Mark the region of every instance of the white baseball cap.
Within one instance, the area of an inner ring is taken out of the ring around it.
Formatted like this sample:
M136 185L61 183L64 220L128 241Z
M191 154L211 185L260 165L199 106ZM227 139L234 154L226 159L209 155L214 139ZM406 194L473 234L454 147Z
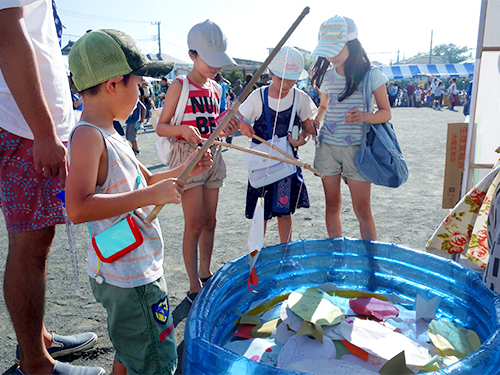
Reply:
M199 23L192 27L188 34L188 48L197 52L203 60L209 65L213 67L221 67L231 65L237 65L235 61L227 54L226 55L227 41L226 37L218 25L212 21L207 19L206 21Z
M271 62L269 66L269 70L274 74L281 78L285 79L296 80L300 80L304 79L308 77L308 73L304 69L304 59L302 55L296 48L292 47L284 46L276 55Z
M340 16L334 16L321 24L318 36L318 44L317 46L312 54L313 55L329 58L338 55L348 41L354 40L358 37L358 33L356 25L352 19Z

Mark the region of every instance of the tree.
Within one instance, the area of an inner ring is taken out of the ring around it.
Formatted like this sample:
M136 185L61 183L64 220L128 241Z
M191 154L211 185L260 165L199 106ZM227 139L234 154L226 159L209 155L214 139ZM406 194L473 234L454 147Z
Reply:
M228 80L234 85L239 78L243 83L244 79L244 74L240 72L237 68L232 68L229 73L225 74L225 78Z
M467 56L466 54L469 49L468 46L460 47L452 43L447 44L439 44L433 48L433 55L441 57L448 63L459 63L468 59L472 57L472 55L470 52Z

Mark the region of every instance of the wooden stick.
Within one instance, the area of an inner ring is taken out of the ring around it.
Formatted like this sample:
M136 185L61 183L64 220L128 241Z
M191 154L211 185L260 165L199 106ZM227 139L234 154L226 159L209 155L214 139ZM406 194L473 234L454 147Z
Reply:
M273 144L254 134L253 133L252 137L261 142L267 145L273 149L277 151L287 157L293 160L297 160L291 155L290 155L283 150Z
M309 12L309 7L305 7L304 9L297 19L273 50L255 74L250 82L245 87L236 101L215 129L211 136L207 140L192 160L188 164L178 177L179 179L186 180L191 172L203 156L219 135L225 128L231 118L235 115L237 110L241 104L251 92L252 88L259 78L288 39L298 26L303 19ZM157 216L163 207L163 205L157 205L145 219L145 223L151 223Z
M315 174L323 179L325 176L321 173L314 169L308 164L304 163L297 159L296 159L285 153L289 157L285 158L269 154L264 152L243 147L218 141L215 141L214 144L235 149L241 151L257 155L266 158L280 161L286 163L295 165L309 170Z

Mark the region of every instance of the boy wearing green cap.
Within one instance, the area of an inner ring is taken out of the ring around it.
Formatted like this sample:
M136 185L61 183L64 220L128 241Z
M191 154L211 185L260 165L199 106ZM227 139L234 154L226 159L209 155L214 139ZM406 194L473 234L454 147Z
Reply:
M177 358L173 323L163 272L163 241L158 219L149 224L144 221L155 205L171 203L180 204L184 185L183 181L175 179L184 168L185 164L169 171L152 174L137 160L131 148L114 130L113 120L125 120L136 106L142 76L162 76L169 73L172 65L164 62L152 62L140 53L131 37L118 30L96 30L86 34L75 43L69 55L69 65L73 86L83 95L84 103L81 120L70 135L70 165L66 189L66 205L69 218L75 223L88 222L91 235L88 245L87 270L94 295L108 311L108 331L116 351L113 369L113 374L174 374L177 363ZM144 242L112 263L102 257L102 249L94 245L95 236L109 229L129 215L142 236ZM210 169L212 161L208 152L190 175L196 175Z

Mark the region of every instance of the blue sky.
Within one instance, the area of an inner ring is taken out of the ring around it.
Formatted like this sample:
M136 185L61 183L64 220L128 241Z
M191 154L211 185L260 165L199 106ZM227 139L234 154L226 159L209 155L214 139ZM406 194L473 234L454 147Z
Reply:
M274 47L307 5L311 9L290 39L289 44L311 51L314 49L320 24L336 14L350 17L356 22L359 32L359 39L372 60L388 63L397 59L398 53L400 59L411 57L417 53L429 51L433 31L433 46L448 43L470 47L474 58L477 41L481 0L419 0L415 1L401 0L318 0L311 2L299 0L281 1L277 0L229 1L224 0L204 1L144 0L140 1L124 0L115 1L103 0L56 0L60 15L65 27L63 38L64 45L69 39L74 41L88 29L109 28L121 29L131 35L145 53L158 53L158 42L152 39L158 33L158 26L150 23L160 21L161 46L162 52L187 61L187 33L194 24L210 18L220 26L228 38L228 52L232 57L264 61L270 48Z

